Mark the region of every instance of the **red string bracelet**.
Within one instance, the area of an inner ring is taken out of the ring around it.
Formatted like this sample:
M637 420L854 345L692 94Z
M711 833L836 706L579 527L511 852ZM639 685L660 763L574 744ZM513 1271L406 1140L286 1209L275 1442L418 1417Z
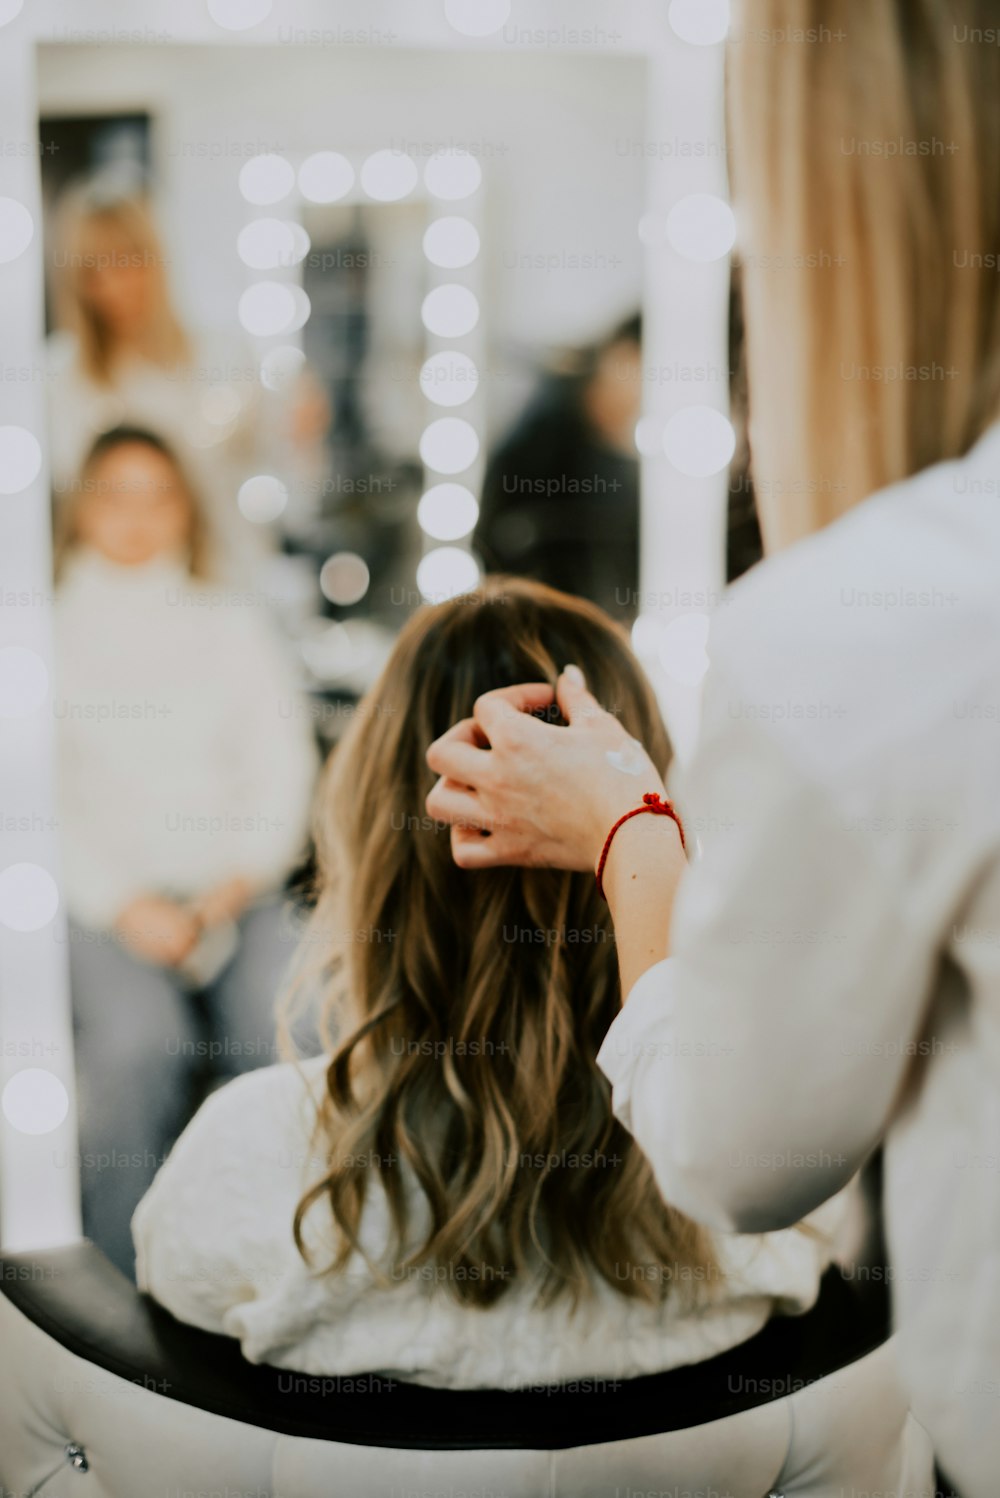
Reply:
M616 821L608 833L596 870L596 881L599 894L604 898L603 875L612 842L618 830L628 821L634 817L647 812L670 817L678 827L682 847L686 852L686 838L681 818L670 801L661 797L658 793L648 793L643 796L642 803L629 811Z

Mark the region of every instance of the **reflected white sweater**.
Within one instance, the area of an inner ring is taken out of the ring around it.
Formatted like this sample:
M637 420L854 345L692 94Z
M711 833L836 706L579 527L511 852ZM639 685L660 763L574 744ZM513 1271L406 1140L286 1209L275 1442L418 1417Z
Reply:
M592 1303L573 1313L564 1305L538 1310L526 1291L513 1286L491 1310L462 1309L427 1272L381 1289L358 1258L337 1276L312 1274L292 1241L292 1217L306 1184L322 1175L322 1161L310 1158L316 1091L324 1086L325 1059L306 1061L301 1073L291 1065L265 1068L238 1079L211 1096L185 1131L132 1218L140 1284L180 1320L239 1339L247 1359L326 1376L376 1372L440 1386L510 1388L596 1378L626 1378L705 1359L753 1336L774 1311L795 1313L811 1306L830 1255L830 1239L844 1218L844 1200L831 1203L812 1220L813 1233L789 1230L758 1237L717 1236L716 1246L725 1284L691 1281L657 1309L626 1298L604 1283L597 1287ZM361 1237L375 1260L383 1258L388 1237L385 1196L375 1181L365 1210ZM323 1258L332 1240L328 1209L320 1202L306 1218L307 1243ZM418 1225L426 1210L415 1185L412 1204Z
M53 701L59 753L59 790L63 883L70 916L87 927L108 928L129 899L146 892L192 897L237 874L264 888L279 885L304 845L317 758L306 713L301 712L293 665L280 651L261 593L193 581L179 562L161 559L140 567L121 567L93 552L81 551L69 561L55 607L57 681Z

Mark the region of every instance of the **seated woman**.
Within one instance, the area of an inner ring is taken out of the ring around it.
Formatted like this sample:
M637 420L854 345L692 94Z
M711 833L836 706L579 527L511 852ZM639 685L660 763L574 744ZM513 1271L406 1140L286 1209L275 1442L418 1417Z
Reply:
M621 999L609 914L590 875L510 868L470 875L453 864L447 831L425 817L426 747L488 690L527 679L554 681L566 661L579 662L598 697L665 766L670 746L651 691L620 630L595 607L531 582L495 579L478 594L421 610L406 626L389 663L332 759L316 815L322 885L302 949L302 987L324 978L326 1055L258 1071L214 1093L186 1130L132 1220L140 1284L181 1320L238 1338L248 1359L321 1375L381 1372L439 1386L509 1388L601 1377L618 1379L703 1361L754 1336L772 1315L801 1312L814 1302L845 1203L837 1198L803 1226L755 1237L710 1234L660 1200L648 1163L611 1113L609 1088L594 1059ZM795 1482L805 1472L897 1483L906 1466L908 1440L927 1450L907 1416L884 1348L862 1363L862 1391L849 1416L821 1413L814 1389L790 1397L804 1409L782 1476L782 1493L821 1491ZM752 1450L757 1410L741 1415ZM711 1446L706 1444L704 1477L712 1476Z
M55 609L59 682L56 698L65 897L70 919L71 986L76 1030L85 1231L128 1273L134 1264L129 1227L132 1211L193 1108L192 1087L212 1060L214 1075L226 1077L275 1059L273 996L293 949L275 898L304 845L317 760L306 713L299 712L292 671L260 616L262 597L210 587L201 575L202 515L177 461L161 439L141 429L119 428L99 437L66 503Z

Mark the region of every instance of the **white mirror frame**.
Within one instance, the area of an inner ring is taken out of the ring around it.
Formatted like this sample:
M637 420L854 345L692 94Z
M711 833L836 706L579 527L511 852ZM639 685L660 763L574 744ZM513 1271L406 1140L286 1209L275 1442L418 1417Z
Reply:
M54 786L54 724L50 686L59 664L52 659L50 506L46 448L40 181L37 155L36 46L41 43L148 39L152 43L250 45L280 41L279 30L358 26L358 0L273 0L270 14L251 30L224 30L210 17L207 0L145 0L141 13L113 0L0 0L0 140L16 149L0 153L0 196L23 206L34 224L34 237L24 251L0 267L0 345L4 367L0 390L0 603L0 834L0 1240L8 1250L66 1243L80 1233L73 1055L64 912L46 900L59 880L58 826ZM663 0L615 0L613 32L603 0L573 0L571 28L559 0L510 0L512 32L472 39L448 21L470 10L467 0L365 0L364 25L380 28L391 45L456 51L514 47L643 55L649 62L647 214L660 224L678 199L695 192L726 196L722 100L723 48L685 43L671 29ZM677 751L689 754L697 723L698 669L668 678L655 660L663 628L678 615L708 613L722 588L726 473L703 479L686 476L660 454L643 460L641 589L648 620L640 642L653 647L649 668L662 695ZM643 349L646 432L657 436L677 412L693 403L727 411L727 260L697 264L662 246L647 252ZM670 379L671 368L704 371L698 382ZM35 444L40 454L37 473L30 475Z

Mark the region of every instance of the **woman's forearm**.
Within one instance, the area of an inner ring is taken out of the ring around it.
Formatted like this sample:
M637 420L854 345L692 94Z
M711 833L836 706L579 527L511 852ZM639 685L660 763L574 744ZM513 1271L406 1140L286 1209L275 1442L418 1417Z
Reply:
M648 814L631 818L615 834L604 870L603 885L615 927L623 1000L643 973L668 955L670 921L675 894L686 863L676 824L669 818Z

